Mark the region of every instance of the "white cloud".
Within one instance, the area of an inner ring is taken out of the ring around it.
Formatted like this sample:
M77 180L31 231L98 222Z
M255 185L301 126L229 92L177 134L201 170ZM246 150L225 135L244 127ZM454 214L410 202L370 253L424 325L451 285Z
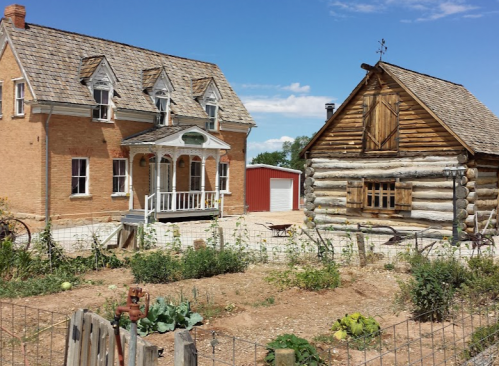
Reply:
M272 151L281 150L282 148L282 144L287 141L291 142L295 141L293 140L295 139L288 136L283 136L277 139L270 139L263 142L248 142L248 150L255 151L267 151L271 152Z
M297 93L309 93L311 88L309 87L311 86L307 85L301 86L300 83L296 82L298 83L292 83L291 85L282 87L283 90L288 90Z
M256 97L252 96L248 97L242 97L242 100L246 108L252 113L272 113L281 114L290 117L318 117L320 118L325 116L325 103L328 103L332 101L332 97L320 96L298 96L292 95L286 98L278 97Z
M268 84L241 84L240 87L244 89L256 89L267 90L271 89L278 90L285 90L290 91L296 93L309 93L311 89L312 88L308 85L304 85L302 86L299 82L295 82L288 85L287 86Z
M348 2L338 1L330 1L329 5L336 10L330 12L331 15L337 17L344 17L344 13L364 13L387 12L396 8L402 8L419 14L415 17L414 21L433 21L455 15L462 16L468 18L480 18L483 14L469 13L480 8L470 4L471 0L372 0L369 4L364 0L352 0ZM408 23L413 21L405 19L401 22Z

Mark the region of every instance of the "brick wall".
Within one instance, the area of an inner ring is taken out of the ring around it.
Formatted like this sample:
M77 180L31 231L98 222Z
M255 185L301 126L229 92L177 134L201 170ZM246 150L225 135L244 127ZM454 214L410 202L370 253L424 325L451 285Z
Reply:
M13 79L23 77L22 73L16 61L9 45L7 44L0 59L0 80L2 84L2 116L0 120L0 197L7 197L12 211L18 213L27 213L38 216L43 215L44 209L43 203L44 199L43 192L44 173L42 165L44 150L43 146L45 138L44 129L44 121L40 115L31 115L30 106L25 104L25 117L14 117L15 92ZM25 87L25 100L31 100L32 97L26 82Z

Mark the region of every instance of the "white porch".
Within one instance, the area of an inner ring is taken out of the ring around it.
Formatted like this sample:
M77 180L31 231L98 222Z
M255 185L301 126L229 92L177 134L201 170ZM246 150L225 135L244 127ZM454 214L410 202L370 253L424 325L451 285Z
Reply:
M129 210L136 217L142 214L146 224L153 216L157 219L165 218L219 215L223 210L223 196L220 192L219 181L219 165L221 157L230 149L229 145L196 126L163 127L154 131L154 141L142 141L138 143L123 143L129 147L128 191L129 195ZM137 191L134 181L140 178L143 186L144 179L136 174L147 174L141 169L149 164L149 185L143 203L135 195ZM207 161L211 161L210 184L207 190ZM165 136L157 137L159 129ZM139 167L137 165L137 157L141 155ZM145 133L140 136L142 140L147 137ZM139 201L141 207L135 207ZM139 168L139 173L133 170Z

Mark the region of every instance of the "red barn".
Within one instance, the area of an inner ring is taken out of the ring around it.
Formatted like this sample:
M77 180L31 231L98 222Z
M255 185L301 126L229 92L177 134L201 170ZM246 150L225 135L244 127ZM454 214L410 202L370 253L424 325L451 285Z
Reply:
M301 171L292 169L262 164L247 165L246 184L246 195L248 211L290 211L299 209L300 196L300 181Z

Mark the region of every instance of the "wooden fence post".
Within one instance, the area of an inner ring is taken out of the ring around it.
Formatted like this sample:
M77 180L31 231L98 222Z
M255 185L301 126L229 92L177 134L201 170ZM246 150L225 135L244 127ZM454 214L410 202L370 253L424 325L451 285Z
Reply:
M197 351L192 338L188 330L179 330L175 332L174 339L174 366L197 366Z
M295 351L291 349L276 349L275 352L275 366L294 366L295 364Z
M367 263L365 247L364 236L362 232L358 232L356 235L358 248L359 255L360 267L365 267Z
M220 251L223 251L224 249L224 237L223 228L221 227L218 228L219 233L220 249Z

